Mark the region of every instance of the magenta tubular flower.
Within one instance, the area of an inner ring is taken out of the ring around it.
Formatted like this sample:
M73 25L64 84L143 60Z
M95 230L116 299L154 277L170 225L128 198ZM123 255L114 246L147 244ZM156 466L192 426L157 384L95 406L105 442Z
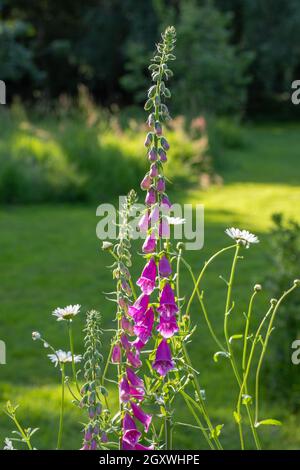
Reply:
M120 338L121 344L124 350L126 351L130 349L131 347L130 343L126 335L124 334L122 334Z
M133 449L138 442L141 436L141 432L138 431L135 423L133 418L127 413L126 412L123 422L123 432L122 445L122 449L127 450L133 450Z
M144 243L142 247L142 251L145 253L152 253L155 251L156 247L156 243L157 241L154 233L152 232L151 234L147 236Z
M127 359L130 365L135 368L140 368L142 365L142 363L140 359L139 360L139 355L138 351L135 355L132 351L127 351L126 354Z
M160 122L158 121L156 121L154 126L155 130L157 136L161 136L162 134L162 127Z
M127 379L130 384L134 387L144 388L144 381L139 377L136 374L131 368L127 367L126 372Z
M145 314L144 318L135 325L134 326L134 331L140 341L145 345L151 336L154 320L154 312L152 307L150 307Z
M151 185L151 178L149 174L147 173L144 177L140 184L140 186L142 190L146 190L150 189Z
M168 259L164 254L160 259L159 262L159 273L161 277L168 277L170 276L172 272L172 268L170 263Z
M91 442L90 449L91 450L97 450L97 442L94 438Z
M164 317L162 314L160 317L160 321L157 327L157 329L163 337L167 339L168 338L172 337L179 329L177 323L176 317L175 315L171 317Z
M131 317L136 321L140 318L142 318L148 307L149 301L149 295L145 294L142 293L137 299L133 305L129 307L128 312Z
M121 349L119 344L115 344L112 351L112 362L115 363L120 363L121 361Z
M146 205L152 206L151 205L155 204L156 200L156 193L154 189L155 188L150 188L147 192L145 200Z
M161 193L163 193L165 190L165 179L162 177L158 179L157 186L157 191Z
M131 343L132 345L133 346L134 346L137 351L141 351L144 348L145 344L140 338L136 338L136 340Z
M150 220L150 225L152 228L156 225L159 220L160 210L159 212L159 208L156 204L152 209L150 215L149 222Z
M147 232L147 231L149 227L149 217L148 212L145 212L142 216L138 224L138 226L141 232Z
M154 450L154 446L153 445L149 446L148 447L143 445L139 443L137 443L134 448L134 450L142 450L146 451L150 450Z
M162 218L160 222L159 229L159 237L164 238L170 238L170 227L167 220L164 218Z
M156 164L154 163L153 163L150 168L150 170L149 174L151 178L154 178L158 176L158 169Z
M145 432L148 432L148 430L152 420L152 416L150 414L146 414L136 403L132 402L131 403L131 407L135 418L137 419L143 424Z
M126 378L123 377L119 385L120 391L120 400L123 402L127 402L132 398L134 398L140 401L144 399L145 392L143 388L139 387L140 388L131 387Z
M174 369L175 365L172 359L170 347L165 339L163 339L159 345L156 352L156 356L155 360L152 365L154 369L158 372L159 375L164 376L171 370Z
M151 258L144 268L141 275L136 284L140 287L143 293L146 294L150 295L153 291L155 287L156 271L156 262L155 264L154 258Z
M167 283L164 287L161 294L160 299L160 304L158 308L157 309L158 312L166 317L170 318L171 317L178 312L178 307L175 301L175 298L174 293L169 283Z

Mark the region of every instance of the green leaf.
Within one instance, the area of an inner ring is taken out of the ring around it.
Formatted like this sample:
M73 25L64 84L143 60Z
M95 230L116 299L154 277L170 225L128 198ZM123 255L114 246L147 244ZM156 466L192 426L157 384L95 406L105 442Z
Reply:
M144 108L146 111L150 110L153 106L153 101L152 99L148 99L145 104L144 107Z
M255 424L255 427L259 427L260 425L264 425L281 426L282 424L282 422L278 421L280 420L272 419L265 419Z
M211 439L217 438L221 433L222 429L224 426L224 424L220 424L218 425L211 431L210 436Z
M214 354L213 359L216 362L218 362L218 357L220 356L228 358L230 357L230 354L227 352L223 351L219 351Z
M232 336L231 336L229 340L230 345L231 344L233 340L241 339L243 338L243 334L237 334Z

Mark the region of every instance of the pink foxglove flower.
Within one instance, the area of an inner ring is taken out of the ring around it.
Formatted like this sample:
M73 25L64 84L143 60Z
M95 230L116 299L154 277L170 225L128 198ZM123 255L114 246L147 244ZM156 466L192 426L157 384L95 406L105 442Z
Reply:
M139 353L138 352L135 354L131 351L126 351L126 356L129 363L132 367L136 368L140 368L142 365L142 363L139 357Z
M161 193L163 193L165 190L165 179L162 177L158 179L157 186L157 191Z
M167 195L163 195L162 200L161 198L161 203L162 209L168 210L169 209L173 206L172 205Z
M148 294L148 295L152 293L155 287L156 271L156 264L154 260L154 258L151 258L144 268L142 273L140 277L137 282L137 284L141 289L144 294Z
M154 233L152 232L151 234L147 236L144 243L142 247L142 251L145 253L152 253L155 251L156 247L156 243L157 241Z
M123 316L121 320L121 326L123 330L127 332L130 336L132 336L134 335L133 326L131 322L126 318Z
M170 238L170 227L168 221L163 217L160 222L159 227L159 237L162 238Z
M124 334L122 334L120 338L121 344L124 350L126 351L130 349L131 347L130 343L126 335Z
M136 325L134 325L134 331L140 341L145 345L151 336L154 320L154 312L152 307L150 307L146 312L144 318L139 321L138 321Z
M156 193L154 189L155 188L150 188L147 192L145 200L146 205L152 206L151 205L155 204L156 200Z
M135 387L138 387L143 388L144 386L144 381L139 377L137 375L131 368L127 367L126 372L127 379L130 384Z
M171 275L172 271L171 265L168 259L164 254L160 259L159 262L159 275L162 277L168 277Z
M112 362L115 363L120 363L121 361L121 349L119 344L115 344L117 345L114 345L112 353Z
M163 339L159 345L156 352L156 356L155 360L152 365L155 370L160 374L158 375L165 376L170 370L174 369L175 365L172 359L170 347L165 339Z
M120 391L120 400L123 402L127 402L132 398L134 398L138 400L143 400L145 393L143 388L137 388L130 386L126 378L123 377L119 385Z
M135 423L133 418L127 413L126 412L123 422L123 429L122 448L125 450L132 450L138 442L141 436L141 432L138 431Z
M156 204L151 211L149 221L150 219L150 224L152 228L156 225L159 220L160 213L159 208Z
M149 174L151 178L154 178L158 176L158 169L157 164L153 163L150 168L150 170Z
M160 321L157 327L157 329L164 338L169 338L173 336L179 329L177 323L177 321L175 315L171 317L164 317L162 314L160 317Z
M149 227L149 218L148 211L142 215L142 216L138 224L138 226L141 232L147 232L147 231Z
M131 317L136 321L137 321L144 316L143 315L146 311L148 307L149 301L149 295L142 293L137 299L133 305L129 307L128 312Z
M149 174L146 174L141 182L140 186L142 190L149 190L151 186L151 178Z
M174 293L169 283L167 283L164 287L161 294L160 299L160 304L158 308L157 309L158 312L166 317L171 317L178 312L178 308L176 303Z
M150 414L146 414L136 403L132 402L131 403L131 407L135 418L139 420L143 425L146 432L148 432L148 430L152 420L152 416Z

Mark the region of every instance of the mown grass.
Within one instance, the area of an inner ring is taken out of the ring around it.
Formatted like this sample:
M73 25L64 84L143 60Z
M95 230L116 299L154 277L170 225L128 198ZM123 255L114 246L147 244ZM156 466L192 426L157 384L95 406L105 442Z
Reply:
M2 404L8 399L20 403L20 416L26 425L41 427L33 440L38 449L55 446L55 432L58 421L59 399L58 372L46 358L47 351L31 340L31 330L39 330L57 347L68 348L66 332L63 325L56 322L50 314L54 307L80 302L83 312L91 308L99 309L103 315L103 327L111 327L114 315L113 304L106 301L103 292L111 290L112 282L106 267L110 262L109 256L100 250L100 242L96 237L96 207L73 205L44 205L21 207L1 207L1 229L0 336L7 344L7 366L1 366L0 396ZM266 255L271 214L280 211L299 219L299 126L271 126L254 127L247 130L247 144L245 148L226 151L223 156L223 176L226 183L221 187L213 187L206 191L193 190L172 194L172 200L205 204L205 243L202 251L185 253L196 272L211 253L231 242L224 233L225 227L234 226L250 229L260 237L262 243L244 251L245 259L239 263L237 280L233 294L237 303L232 317L231 334L238 333L249 296L256 282L262 283L270 267ZM208 408L215 423L225 423L222 442L226 448L238 448L238 435L232 416L237 390L232 380L228 364L224 360L214 364L212 356L216 349L209 336L196 302L192 309L192 316L198 327L190 348L193 361L200 373L201 386L206 390ZM264 383L261 418L273 417L285 422L281 428L265 428L262 433L262 439L266 448L300 448L299 418L279 403L268 400L268 384ZM209 313L217 334L222 335L225 285L219 276L228 277L230 254L226 254L209 269L203 285ZM83 419L77 409L68 404L64 448L79 448L81 440L79 422ZM193 430L177 427L175 434L175 448L206 448L202 438ZM84 319L82 314L76 323L75 351L82 352L81 328ZM267 294L262 292L254 314L256 318L264 314L268 304ZM0 438L7 436L12 426L5 415L0 414ZM182 271L182 292L186 297L192 291L188 274ZM186 413L178 401L175 414L179 421L187 421ZM133 275L137 276L141 266L141 258L133 268ZM107 350L109 342L106 334L103 347Z

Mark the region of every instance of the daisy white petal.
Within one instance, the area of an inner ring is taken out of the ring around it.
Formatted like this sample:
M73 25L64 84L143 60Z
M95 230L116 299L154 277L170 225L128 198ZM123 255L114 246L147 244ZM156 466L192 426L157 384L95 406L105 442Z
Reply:
M54 310L52 314L57 317L57 321L70 320L71 320L79 313L80 309L81 306L78 304L74 305L70 305L64 308L58 308Z
M241 244L247 248L249 248L249 247L251 243L256 244L254 243L259 243L259 241L258 237L247 230L241 230L237 228L232 227L227 229L226 228L225 232L228 236L235 240L236 242Z
M66 352L61 350L57 350L56 353L57 354L49 354L48 356L51 361L51 362L55 363L55 368L58 364L59 363L65 363L72 362L72 354L70 351ZM81 361L82 357L81 355L74 355L74 362L77 363Z

